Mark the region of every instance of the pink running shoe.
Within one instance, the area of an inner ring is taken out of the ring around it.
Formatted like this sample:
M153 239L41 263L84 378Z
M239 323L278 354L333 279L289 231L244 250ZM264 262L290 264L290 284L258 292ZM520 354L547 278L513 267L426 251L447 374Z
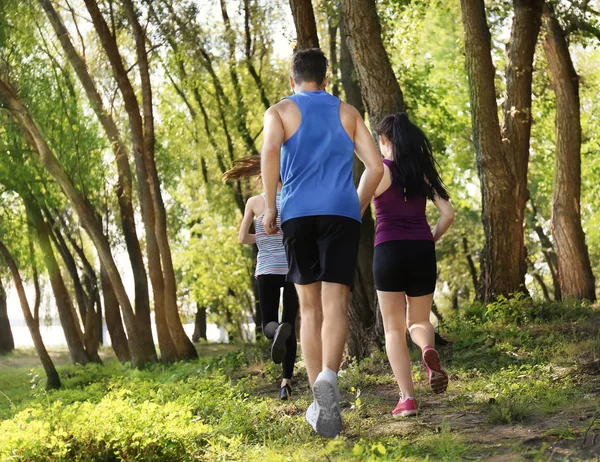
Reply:
M429 384L433 392L439 394L446 391L448 384L448 376L445 370L442 368L438 352L432 346L426 346L423 351L422 360L422 364L428 375Z
M397 405L393 411L392 410L392 415L394 418L401 417L413 416L417 414L417 410L418 408L416 399L413 397L409 397L404 400L400 399Z

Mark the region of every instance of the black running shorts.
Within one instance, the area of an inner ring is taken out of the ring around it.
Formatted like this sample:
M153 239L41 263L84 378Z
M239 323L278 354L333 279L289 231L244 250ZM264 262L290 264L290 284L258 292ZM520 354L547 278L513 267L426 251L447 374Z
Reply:
M302 285L310 284L319 281L338 283L352 287L357 260L360 235L360 222L347 217L327 215L301 217L287 220L281 225L284 237L283 242L285 247L289 268L287 280Z
M435 291L437 271L436 264L435 245L433 241L425 240L399 240L383 242L375 247L373 262L373 271L376 290L388 292L405 292L410 297L417 297L430 294Z

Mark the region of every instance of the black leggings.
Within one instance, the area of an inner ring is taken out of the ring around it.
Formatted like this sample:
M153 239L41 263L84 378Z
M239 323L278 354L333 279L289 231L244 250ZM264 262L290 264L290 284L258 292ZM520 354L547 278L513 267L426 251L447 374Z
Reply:
M298 298L294 284L285 280L286 275L257 275L257 285L262 321L263 333L266 326L271 322L275 322L279 323L279 313L280 291L283 287L283 312L281 322L288 322L292 327L292 332L286 343L286 354L282 366L284 379L291 379L293 374L297 350L297 343L295 326L299 305Z

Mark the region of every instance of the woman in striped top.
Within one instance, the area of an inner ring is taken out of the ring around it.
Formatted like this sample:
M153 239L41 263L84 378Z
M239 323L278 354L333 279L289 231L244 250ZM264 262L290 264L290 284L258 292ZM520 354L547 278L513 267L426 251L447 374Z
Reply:
M258 253L255 274L257 285L263 332L266 337L273 340L271 354L273 361L278 364L282 362L283 376L280 392L281 400L288 400L291 396L291 382L296 358L297 342L295 327L299 304L298 298L294 284L286 281L288 266L284 247L282 241L283 237L280 227L280 182L276 202L278 214L277 222L278 232L270 235L265 232L262 222L266 202L263 194L257 195L248 199L239 233L240 244L258 245ZM226 180L244 177L260 175L260 158L251 157L242 159L236 163L236 166L226 173ZM283 313L279 323L279 310L281 291L283 288ZM254 221L255 233L250 233L250 227Z

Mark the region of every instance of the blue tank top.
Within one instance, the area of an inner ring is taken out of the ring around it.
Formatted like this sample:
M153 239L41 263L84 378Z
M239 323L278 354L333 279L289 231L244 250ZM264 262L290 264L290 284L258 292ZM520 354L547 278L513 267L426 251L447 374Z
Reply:
M307 216L326 215L342 216L361 221L359 200L352 175L354 144L343 127L339 114L340 100L323 90L298 93L287 97L297 105L301 115L301 122L296 132L282 145L280 171L283 187L281 194L281 212L282 222L295 218Z

